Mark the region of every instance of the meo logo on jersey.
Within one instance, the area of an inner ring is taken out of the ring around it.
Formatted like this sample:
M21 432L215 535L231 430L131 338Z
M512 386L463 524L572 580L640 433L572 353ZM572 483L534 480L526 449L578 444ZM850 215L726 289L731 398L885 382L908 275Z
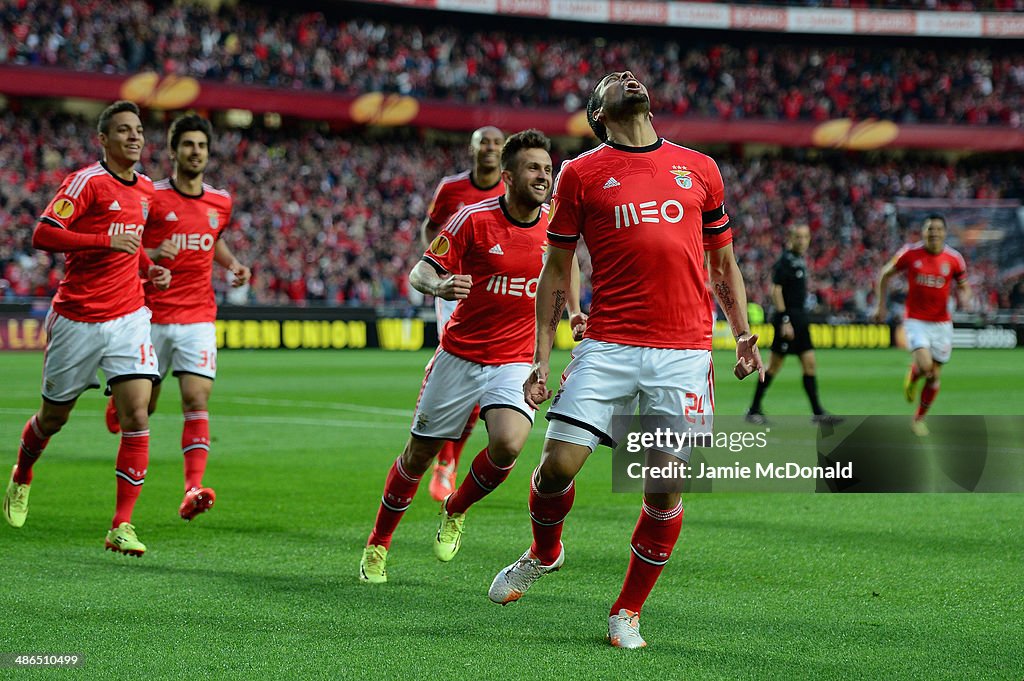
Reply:
M215 239L213 235L208 233L202 234L175 234L171 235L171 240L180 250L209 251L214 247Z
M682 204L675 200L668 200L659 205L657 201L648 201L637 204L628 203L615 206L615 225L616 229L633 226L642 223L653 223L657 224L663 221L673 224L680 222L685 214Z
M120 234L130 234L132 233L141 235L144 229L144 225L134 224L127 224L120 222L112 222L108 229L108 235L112 236Z
M525 295L530 298L535 298L540 277L527 280L525 277L510 277L506 275L492 275L488 281L486 291L501 295L506 295L518 297Z

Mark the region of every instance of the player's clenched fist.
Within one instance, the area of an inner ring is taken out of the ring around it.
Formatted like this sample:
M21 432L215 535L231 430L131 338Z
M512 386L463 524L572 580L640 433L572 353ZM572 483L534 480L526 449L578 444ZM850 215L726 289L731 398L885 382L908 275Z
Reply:
M110 239L110 249L118 252L122 252L130 254L136 253L141 244L141 236L136 233L124 233L112 235Z
M162 259L173 259L180 251L179 246L169 239L164 239L157 248L152 250L150 253L151 259L155 261Z
M170 270L164 267L156 265L152 265L148 271L148 279L158 290L167 290L170 285L172 276Z
M547 386L547 382L550 371L548 364L544 363L535 363L523 387L524 391L524 398L528 405L535 409L539 409L540 405L551 397L552 392Z
M472 285L472 275L467 275L455 274L442 281L437 288L435 295L446 300L459 300L467 298Z

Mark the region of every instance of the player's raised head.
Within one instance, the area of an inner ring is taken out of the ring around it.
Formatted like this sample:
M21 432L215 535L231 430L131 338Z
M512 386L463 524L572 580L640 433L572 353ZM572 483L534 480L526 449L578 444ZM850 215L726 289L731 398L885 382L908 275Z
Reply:
M493 170L499 167L500 152L505 140L504 132L493 126L484 126L474 131L471 136L470 149L477 167L481 170Z
M937 213L933 213L926 217L922 224L922 235L926 250L932 253L938 253L943 250L945 243L947 231L947 224L944 216Z
M608 137L605 121L609 119L616 120L626 120L637 115L650 116L650 98L647 89L630 70L610 73L599 80L588 98L587 107L587 121L597 137L603 141L607 141Z

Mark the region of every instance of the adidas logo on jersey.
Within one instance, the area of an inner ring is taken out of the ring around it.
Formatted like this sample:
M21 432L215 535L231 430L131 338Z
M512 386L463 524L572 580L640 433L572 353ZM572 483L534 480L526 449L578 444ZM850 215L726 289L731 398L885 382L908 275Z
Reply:
M610 177L603 186L603 189L607 189L621 186L619 182L613 177Z
M118 211L122 210L117 200L114 200L110 205L108 209L108 210L113 211Z
M504 254L502 249L501 249L500 245L497 244L491 248L491 249L487 252L491 254L502 255Z
M165 221L178 221L178 217L176 216L175 212L172 211L165 216Z

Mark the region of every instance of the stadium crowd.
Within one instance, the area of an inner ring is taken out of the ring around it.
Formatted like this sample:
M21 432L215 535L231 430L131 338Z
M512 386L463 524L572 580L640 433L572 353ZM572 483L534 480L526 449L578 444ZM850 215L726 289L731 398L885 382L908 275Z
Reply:
M627 65L656 85L651 93L656 110L680 115L727 119L816 120L875 117L899 121L1011 125L1019 128L1024 107L1024 56L1018 51L995 52L987 46L948 44L937 47L844 46L824 37L819 44L781 44L769 37L739 46L722 42L687 42L637 37L627 39L461 29L453 25L418 25L350 17L337 8L329 14L278 9L246 3L215 12L201 3L94 0L14 0L0 5L0 62L112 73L134 73L142 70L263 86L357 93L384 91L437 99L580 109L596 75Z
M234 224L225 237L232 249L252 262L254 278L245 302L344 305L406 304L409 299L407 272L423 252L416 234L438 179L468 165L465 143L427 140L407 130L377 140L360 131L336 133L301 125L276 129L222 130L215 140L208 180L235 195ZM727 190L727 206L737 233L737 251L753 301L767 302L772 262L777 258L787 226L806 220L814 234L809 255L817 311L849 318L863 318L869 309L871 285L883 261L902 243L913 238L917 225L898 225L890 206L896 196L957 199L1024 196L1024 173L1008 161L956 165L940 160L853 157L792 152L782 157L733 158L718 154ZM0 295L9 299L52 295L60 276L60 259L31 248L31 233L39 214L65 174L94 160L92 123L71 116L37 117L0 114ZM965 249L973 283L987 309L1007 304L1013 283L1000 280L993 253ZM143 167L155 180L167 175L163 133L157 125L149 125ZM226 274L216 270L224 278L216 284L222 296L228 291ZM580 150L556 150L556 163Z

